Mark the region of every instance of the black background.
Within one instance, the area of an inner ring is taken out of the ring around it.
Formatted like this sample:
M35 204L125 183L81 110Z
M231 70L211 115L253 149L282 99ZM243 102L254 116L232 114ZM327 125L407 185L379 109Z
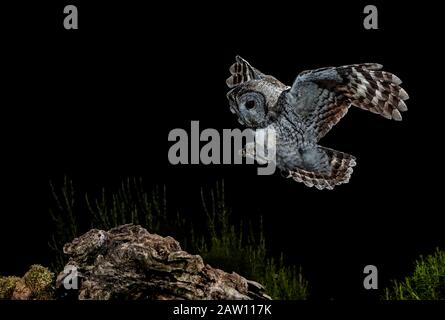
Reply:
M363 266L374 263L379 269L380 289L387 285L389 279L406 275L417 255L431 253L436 246L445 246L442 223L442 98L443 50L440 46L441 25L436 15L438 9L431 5L400 4L392 6L376 3L379 10L379 30L364 30L363 23L365 3L309 3L276 1L266 4L223 1L219 3L169 3L159 4L62 2L47 9L42 17L46 26L35 26L29 32L33 39L14 39L25 44L18 65L31 61L32 66L11 82L15 99L5 103L4 138L2 193L1 274L21 274L33 263L48 263L49 214L50 201L49 180L60 181L67 174L81 192L94 192L103 187L113 189L127 176L142 176L147 184L165 184L169 193L169 201L193 218L199 204L199 189L224 178L229 204L239 218L255 220L262 215L270 247L275 254L283 252L288 262L302 265L310 284L312 297L319 299L374 299L383 291L371 292L363 289ZM300 71L314 68L364 62L377 62L401 78L410 97L403 122L395 122L355 108L321 141L321 145L356 155L358 163L350 182L331 191L318 191L279 176L257 176L255 166L171 166L167 160L169 130L180 127L190 131L190 120L200 120L200 128L239 128L227 105L225 79L237 53L260 70L290 84ZM63 30L63 6L76 3L79 11L79 30Z

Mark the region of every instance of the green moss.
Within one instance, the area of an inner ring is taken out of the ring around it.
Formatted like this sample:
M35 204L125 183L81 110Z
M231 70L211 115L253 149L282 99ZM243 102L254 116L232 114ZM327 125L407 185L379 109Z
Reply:
M11 299L13 293L17 283L20 279L19 277L12 276L8 276L6 277L0 277L0 299Z
M408 276L402 281L393 280L391 286L385 289L385 294L383 298L387 300L445 300L445 251L437 249L434 254L428 255L425 259L422 255L415 263L415 269L412 275Z
M32 265L29 270L24 276L23 278L25 282L26 286L30 288L35 298L40 299L48 297L48 296L52 290L52 286L54 278L54 273L50 272L49 269L40 265Z

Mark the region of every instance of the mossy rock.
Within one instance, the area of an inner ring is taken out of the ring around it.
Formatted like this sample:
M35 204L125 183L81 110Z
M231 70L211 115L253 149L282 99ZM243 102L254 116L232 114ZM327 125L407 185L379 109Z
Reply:
M42 295L51 290L54 278L54 273L50 272L49 269L40 265L32 265L27 273L24 275L23 279L28 287L30 288L34 296L38 297Z
M0 299L8 299L29 300L27 299L45 300L52 299L54 290L54 273L50 272L49 269L40 265L32 265L26 274L21 278L14 276L0 277Z
M5 277L0 277L0 299L11 299L13 293L16 286L17 282L21 280L21 278L14 276L9 276Z

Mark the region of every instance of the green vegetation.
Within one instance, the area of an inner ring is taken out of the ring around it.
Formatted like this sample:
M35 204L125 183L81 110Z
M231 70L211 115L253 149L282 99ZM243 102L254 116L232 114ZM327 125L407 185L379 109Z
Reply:
M215 190L211 190L207 196L201 191L201 197L209 228L209 234L207 239L203 237L200 240L202 245L197 250L205 262L229 272L234 271L249 279L253 279L266 287L266 291L275 299L286 300L305 300L308 295L308 284L302 275L301 270L294 266L290 267L285 265L283 255L278 261L268 256L266 242L262 228L262 220L259 229L259 236L255 237L252 226L249 226L250 233L243 233L242 222L237 229L234 224L230 224L231 210L226 206L223 183L216 185Z
M65 179L64 184L58 192L51 184L51 189L57 207L50 212L55 225L54 235L49 243L54 252L53 270L61 270L66 262L62 250L63 245L91 228L108 229L123 224L130 223L139 224L151 232L165 236L170 235L179 241L184 249L192 253L200 254L206 263L229 272L233 271L245 277L256 281L264 285L269 295L276 299L306 299L308 295L308 284L302 275L301 268L286 265L283 256L278 259L269 256L261 222L257 233L253 232L254 228L250 222L247 229L241 221L232 222L234 218L226 204L223 183L216 184L215 188L207 192L201 191L201 199L203 206L203 216L208 227L200 231L178 212L171 213L167 207L166 188L157 187L145 192L141 180L127 179L116 193L110 193L103 190L100 197L92 198L86 194L84 198L79 198L75 192L71 181ZM86 221L79 221L81 216L79 210L88 210Z
M75 200L76 196L74 190L72 181L70 181L65 177L63 185L58 193L51 182L50 185L52 194L55 204L55 208L50 208L49 210L54 226L53 233L49 242L49 246L52 250L53 254L51 269L55 271L61 271L66 263L66 259L63 253L63 246L64 244L72 241L73 239L81 234L78 230L79 223L73 211L77 209L78 204Z
M428 255L425 259L422 255L415 263L415 269L413 274L407 277L402 281L392 281L391 287L385 289L385 294L383 298L387 300L445 300L445 251L437 249L433 255Z
M308 289L308 281L303 277L302 268L298 268L295 266L285 266L283 256L277 262L272 258L268 258L266 261L265 269L263 273L260 277L260 281L267 289L274 299L289 300L306 300L309 294Z

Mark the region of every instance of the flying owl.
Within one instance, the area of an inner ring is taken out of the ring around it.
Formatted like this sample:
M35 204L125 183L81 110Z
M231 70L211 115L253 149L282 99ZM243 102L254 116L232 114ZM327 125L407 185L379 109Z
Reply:
M230 68L231 76L225 81L231 90L227 94L231 112L237 115L239 123L253 129L266 128L274 129L276 133L276 165L286 176L303 183L307 186L319 189L332 189L337 185L348 183L357 159L349 154L321 146L317 143L347 113L350 105L379 114L388 119L402 120L401 112L408 111L404 100L408 100L408 95L404 89L400 87L401 81L397 76L382 70L382 65L374 63L355 64L338 67L330 67L300 72L291 87L285 85L272 76L266 75L250 65L247 61L237 56L236 61Z

